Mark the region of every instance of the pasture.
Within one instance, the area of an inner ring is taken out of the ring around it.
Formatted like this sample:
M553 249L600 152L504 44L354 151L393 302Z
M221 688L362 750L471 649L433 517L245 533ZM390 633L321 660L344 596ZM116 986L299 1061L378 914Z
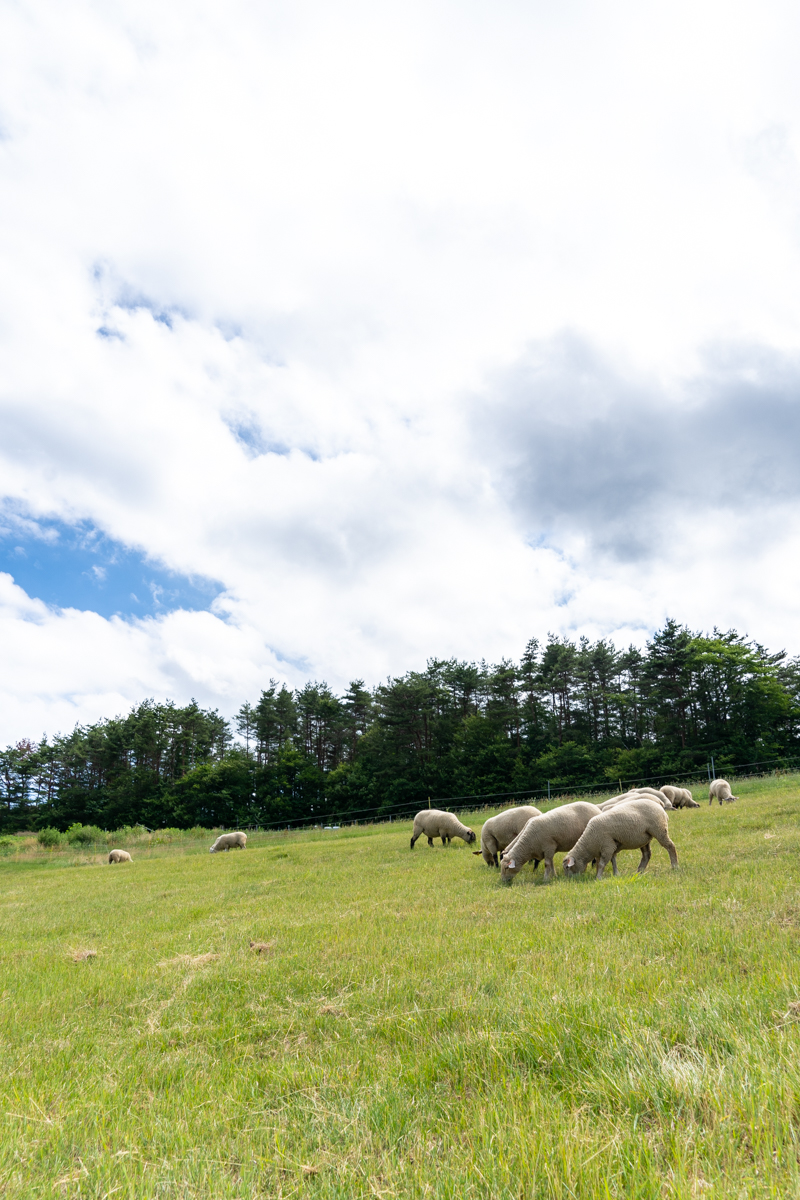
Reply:
M655 843L648 873L635 877L638 852L620 853L621 878L565 880L547 885L527 867L510 889L463 844L409 849L410 823L253 837L246 851L209 856L207 840L131 850L134 864L110 867L95 854L31 852L0 859L0 1195L6 1200L36 1197L158 1198L310 1197L526 1198L785 1197L800 1195L800 781L795 776L740 782L738 804L668 814L681 868L672 874L666 853ZM489 812L462 818L477 830Z

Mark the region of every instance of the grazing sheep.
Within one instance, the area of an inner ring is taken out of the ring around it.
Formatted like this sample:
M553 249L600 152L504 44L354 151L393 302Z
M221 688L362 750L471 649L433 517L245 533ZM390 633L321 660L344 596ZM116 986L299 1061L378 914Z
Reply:
M599 804L600 811L607 811L623 803L626 803L633 799L637 798L640 794L636 789L612 797Z
M686 788L682 788L672 785L663 785L662 790L670 799L674 808L699 808L700 806L694 799L690 790Z
M663 809L668 810L674 806L665 794L654 789L634 789L629 792L609 799L600 804L601 811L606 811L639 798L647 798L659 803Z
M414 817L413 832L410 842L410 847L413 851L415 841L424 833L427 837L429 847L433 845L433 837L441 837L444 846L454 837L459 837L469 844L477 841L475 832L462 824L454 814L435 809L423 809Z
M126 851L119 849L112 849L109 854L108 862L112 864L132 861L131 855Z
M212 853L223 851L227 851L234 847L237 847L243 850L246 848L247 836L244 832L237 831L220 835L211 847L209 852Z
M641 849L642 854L638 869L639 874L646 869L651 855L650 842L653 837L668 851L672 868L676 869L678 865L676 849L668 834L668 819L663 809L656 801L643 797L600 814L591 820L570 854L564 860L564 871L569 874L581 874L589 862L598 859L597 879L601 879L606 865L611 861L613 872L617 875L616 853L621 849Z
M640 787L634 790L644 796L649 796L659 802L666 811L673 807L670 799L662 790L653 788L649 787Z
M499 863L498 852L503 851L517 836L531 817L542 815L540 810L533 806L520 806L507 809L486 821L481 829L481 850L472 853L482 855L487 865L497 867Z
M525 863L534 859L534 871L540 860L545 860L545 881L554 876L553 858L555 853L571 851L589 822L600 813L599 807L588 802L574 802L554 809L547 813L530 819L518 836L501 855L501 880L509 885Z
M723 802L731 803L739 798L732 794L731 788L728 782L723 779L717 779L711 782L709 789L709 804L712 805L715 798L719 800L720 807Z

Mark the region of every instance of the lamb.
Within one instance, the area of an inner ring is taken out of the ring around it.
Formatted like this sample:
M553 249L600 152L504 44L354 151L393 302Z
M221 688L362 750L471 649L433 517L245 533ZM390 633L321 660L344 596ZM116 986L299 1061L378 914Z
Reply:
M689 789L670 785L663 785L661 790L671 801L674 808L695 808L700 806L694 799L692 793Z
M542 815L540 810L533 806L520 806L507 809L486 821L481 829L481 850L472 853L482 855L487 865L497 867L499 863L498 852L503 851L517 836L531 817Z
M731 788L728 782L723 779L716 779L710 783L709 792L710 799L708 804L712 805L715 798L719 800L720 807L724 801L729 803L738 799L738 797L732 794Z
M580 801L558 807L545 814L530 819L521 832L501 855L501 880L509 885L524 864L534 859L534 871L540 860L545 860L545 880L551 879L554 874L553 860L555 852L566 852L572 849L591 820L600 814L600 809L591 803Z
M422 809L414 818L413 831L409 846L412 850L417 839L424 833L427 837L429 847L433 845L433 837L441 837L443 845L447 845L453 837L461 837L466 843L473 843L477 840L475 832L462 824L454 814L436 809Z
M109 854L108 863L113 864L124 862L132 862L131 855L126 851L119 849L112 849Z
M210 848L210 853L225 851L237 847L243 850L246 848L247 836L244 832L237 831L220 835L215 842Z
M663 809L656 801L643 797L596 816L591 820L570 854L563 860L566 874L582 874L590 861L598 859L597 880L601 879L606 865L611 861L613 872L617 876L616 854L621 849L641 849L642 853L637 872L643 873L651 858L650 842L653 837L668 851L672 868L676 869L678 865L676 849L668 834L668 819Z

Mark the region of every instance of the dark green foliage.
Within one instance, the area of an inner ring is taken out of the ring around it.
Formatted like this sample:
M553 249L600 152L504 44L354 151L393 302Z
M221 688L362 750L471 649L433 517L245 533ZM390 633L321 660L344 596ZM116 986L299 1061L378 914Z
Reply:
M358 679L338 698L325 682L308 683L294 694L273 679L255 703L244 703L233 723L240 741L234 745L228 723L216 712L145 701L125 717L116 717L36 745L26 740L0 753L0 830L87 827L118 828L125 825L230 827L326 820L334 814L360 816L412 813L432 799L490 795L524 790L570 788L606 780L613 784L700 771L713 754L719 773L737 764L800 755L800 660L789 660L731 632L701 636L669 619L642 651L634 646L620 652L609 641L530 640L519 664L505 660L495 665L431 659L424 671L411 672L369 690Z

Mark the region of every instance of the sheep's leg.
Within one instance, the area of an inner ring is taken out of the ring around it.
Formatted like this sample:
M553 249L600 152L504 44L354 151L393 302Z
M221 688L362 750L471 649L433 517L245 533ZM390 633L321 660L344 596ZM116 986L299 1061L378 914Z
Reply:
M413 850L416 841L420 835L419 833L413 833L410 842L410 849Z
M637 869L637 873L642 874L646 869L651 857L650 843L648 841L642 848L642 852L640 862Z
M534 859L533 860L533 865L532 869L534 872L537 870L539 863L542 860Z
M429 836L428 835L427 839L429 847L433 847L434 843L433 839Z
M659 844L668 851L672 869L678 869L678 861L676 847L666 832L662 835L656 835Z
M598 861L598 867L596 875L596 880L602 880L604 870L609 860L605 857L602 853Z
M618 877L619 871L617 865L617 852L615 851L610 860L612 867L613 875Z
M546 882L554 878L555 874L553 860L552 858L545 858L545 882Z

